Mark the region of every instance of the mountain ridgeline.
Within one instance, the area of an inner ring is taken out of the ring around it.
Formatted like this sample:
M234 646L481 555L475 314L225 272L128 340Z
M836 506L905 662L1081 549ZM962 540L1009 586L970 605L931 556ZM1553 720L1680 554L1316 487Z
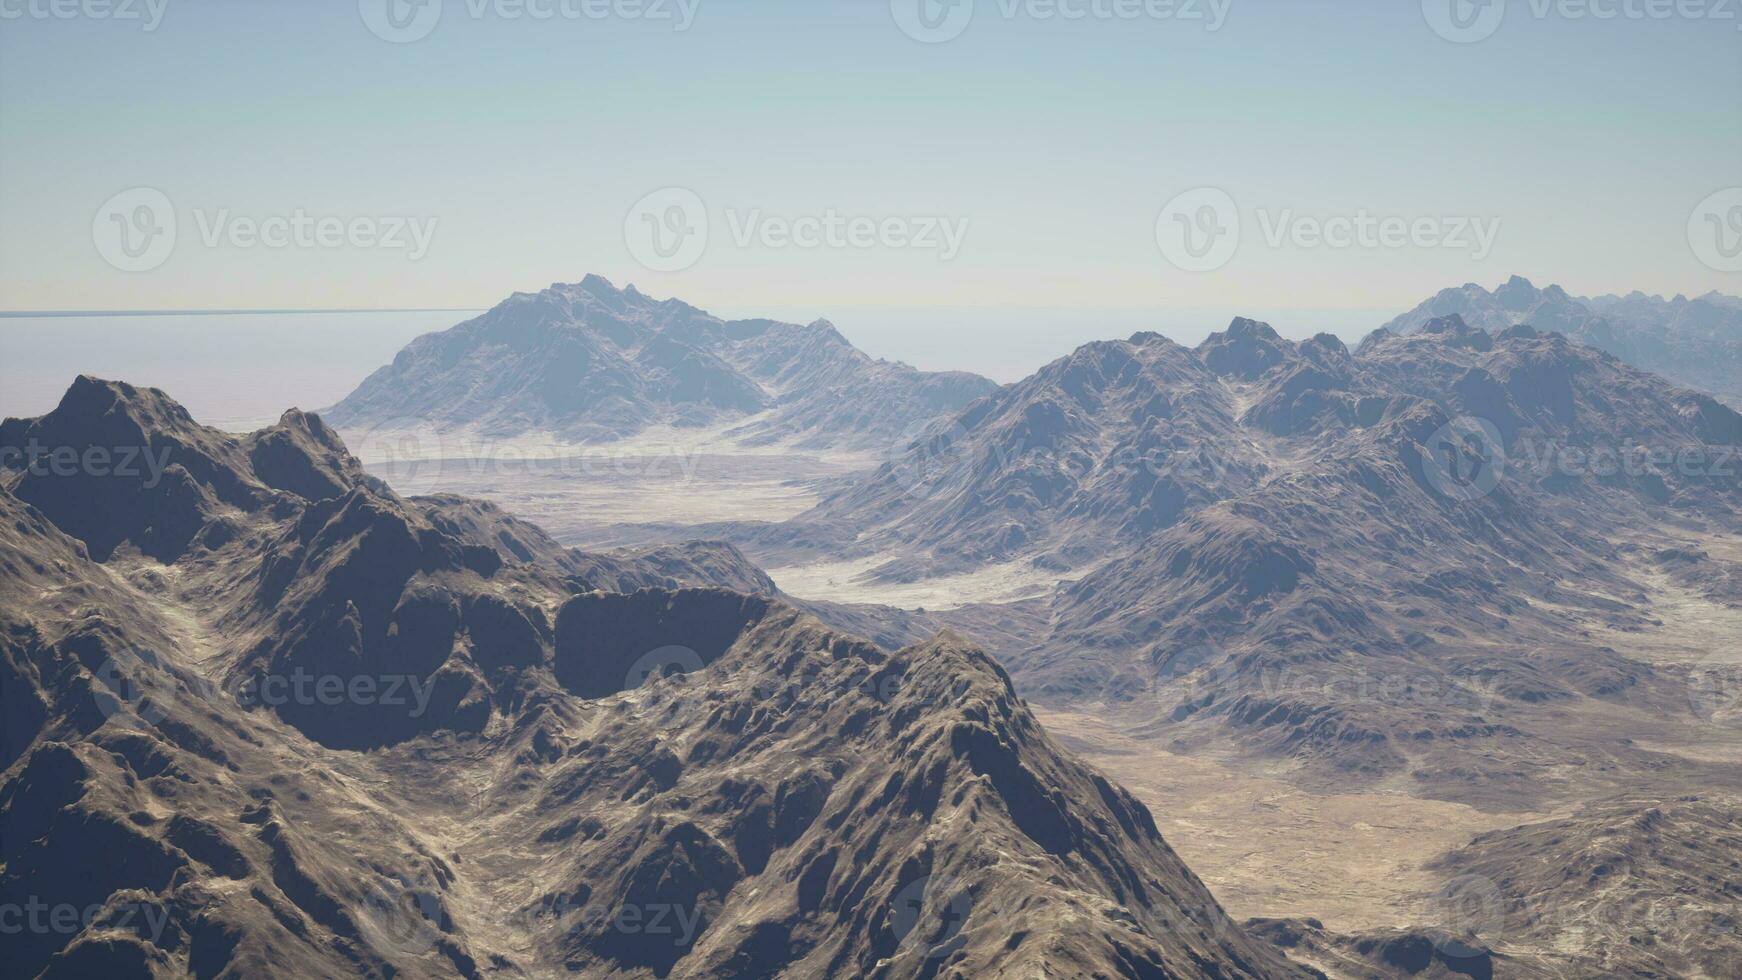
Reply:
M1524 278L1514 277L1492 292L1474 283L1443 291L1384 326L1396 334L1418 333L1430 320L1456 314L1470 325L1498 333L1518 324L1528 324L1540 330L1560 332L1575 341L1606 351L1635 366L1660 374L1671 381L1717 396L1733 407L1742 408L1742 299L1713 292L1696 298L1650 296L1636 291L1624 296L1574 297L1555 284L1540 289Z

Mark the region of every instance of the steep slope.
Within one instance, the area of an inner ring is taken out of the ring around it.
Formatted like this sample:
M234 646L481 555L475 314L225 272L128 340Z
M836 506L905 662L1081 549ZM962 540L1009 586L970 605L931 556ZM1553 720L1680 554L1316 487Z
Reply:
M880 448L911 427L959 410L996 387L984 378L964 373L925 373L904 365L873 359L851 346L826 320L803 326L767 320L724 321L675 299L655 301L630 286L620 291L599 276L589 276L576 285L557 284L537 294L516 294L486 314L448 330L418 338L325 415L346 431L413 423L472 428L493 438L539 432L577 443L622 440L652 426L701 427L736 425L732 435L749 443L782 442L805 448Z
M404 500L364 479L269 487L243 450L272 437L232 437L190 425L162 393L83 379L112 408L98 418L159 419L121 434L163 441L196 494L138 504L139 489L69 478L53 494L27 466L0 470L0 686L6 705L0 772L0 905L37 916L8 947L9 969L22 975L591 976L1082 976L1277 977L1306 975L1237 928L1165 843L1144 807L1053 745L988 656L950 633L890 655L767 597L709 588L624 589L649 576L746 572L718 547L626 556L578 556L492 508L455 498ZM67 404L5 432L53 434L81 456L105 430ZM136 500L123 521L65 526L15 493L23 488L74 516L101 502ZM341 446L308 444L325 473L355 474ZM166 515L196 526L168 540L156 532Z
M1384 326L1393 333L1417 333L1423 324L1438 317L1457 315L1472 326L1496 333L1525 322L1540 330L1559 332L1578 342L1606 351L1633 365L1722 399L1735 408L1742 404L1742 300L1714 293L1691 299L1678 295L1672 299L1636 293L1576 299L1557 286L1539 289L1524 278L1516 277L1492 292L1476 284L1446 290Z
M1171 525L1194 509L1254 487L1267 470L1262 456L1237 435L1237 399L1193 353L1156 334L1141 334L1127 341L1094 343L971 406L951 424L931 430L861 483L834 495L787 527L768 530L763 541L833 542L837 552L848 556L898 551L911 556L882 570L885 577L919 577L1032 555L1041 567L1063 571L1104 557L1108 541L1130 541Z

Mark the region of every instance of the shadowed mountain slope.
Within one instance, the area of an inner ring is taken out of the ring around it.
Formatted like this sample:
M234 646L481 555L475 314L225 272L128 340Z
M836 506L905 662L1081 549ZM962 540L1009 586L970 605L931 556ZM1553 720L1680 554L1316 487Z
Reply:
M1053 745L988 655L949 632L891 655L772 599L718 588L644 587L646 579L717 575L732 584L758 580L717 545L613 557L564 552L530 526L461 498L402 499L365 478L311 416L290 436L233 437L195 426L161 393L82 378L101 414L68 404L43 419L6 423L4 449L26 432L80 453L115 436L167 446L187 493L139 502L147 477L66 478L10 454L0 476L0 686L6 704L0 791L0 905L79 910L71 925L30 928L8 945L9 968L23 976L298 976L959 977L1005 976L1280 977L1308 975L1231 923L1133 798ZM335 478L268 481L250 450L283 439L312 457L287 471ZM122 504L112 522L67 521L103 502ZM135 428L93 427L92 418L146 420Z

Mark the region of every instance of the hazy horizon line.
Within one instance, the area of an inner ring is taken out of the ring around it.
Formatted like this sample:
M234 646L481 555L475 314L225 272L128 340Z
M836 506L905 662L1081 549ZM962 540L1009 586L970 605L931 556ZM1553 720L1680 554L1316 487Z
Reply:
M262 314L369 313L455 312L474 312L488 307L387 307L383 308L271 308L249 309L154 309L118 310L0 310L0 318L134 316L258 315Z

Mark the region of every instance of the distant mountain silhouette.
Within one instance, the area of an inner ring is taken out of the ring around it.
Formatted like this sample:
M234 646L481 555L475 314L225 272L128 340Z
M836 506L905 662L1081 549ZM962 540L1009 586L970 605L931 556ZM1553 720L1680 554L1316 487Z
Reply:
M1475 283L1444 291L1384 326L1393 333L1412 334L1431 319L1456 314L1472 325L1496 333L1520 323L1565 334L1570 339L1604 350L1642 369L1652 371L1678 383L1719 397L1733 407L1742 408L1742 299L1713 292L1696 298L1650 296L1636 291L1625 296L1573 297L1556 285L1539 290L1528 280L1516 276L1491 293Z
M928 373L858 352L827 320L802 326L769 320L724 321L675 299L659 301L591 275L578 284L553 286L537 294L516 294L490 311L451 330L419 337L326 414L331 423L348 430L411 421L475 427L490 435L506 436L538 431L579 442L625 439L655 424L688 427L734 425L732 435L750 443L789 442L805 448L881 448L915 425L958 410L997 387L985 378L961 372Z

